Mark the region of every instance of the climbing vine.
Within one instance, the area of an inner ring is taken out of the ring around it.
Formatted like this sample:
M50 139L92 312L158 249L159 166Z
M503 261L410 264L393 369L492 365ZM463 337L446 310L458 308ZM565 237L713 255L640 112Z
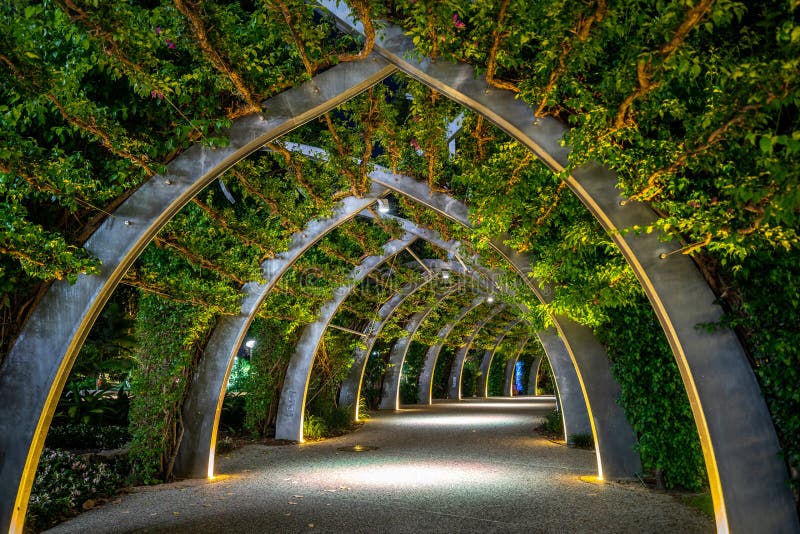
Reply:
M148 483L171 479L175 457L183 435L182 408L188 388L190 379L200 356L199 352L214 321L214 310L166 301L158 296L146 293L140 297L136 328L138 343L137 357L139 364L133 371L131 377L131 393L135 400L131 407L130 417L132 440L130 448L130 456L137 480Z
M492 88L512 91L541 115L569 124L570 168L595 159L617 173L622 194L650 206L660 216L650 226L629 229L679 240L681 253L690 254L726 308L722 327L734 327L745 344L768 403L797 486L800 454L797 390L798 340L796 334L800 148L799 107L800 5L796 0L747 3L731 0L528 2L520 0L350 2L366 36L343 35L313 4L291 0L248 2L140 0L115 5L81 0L25 1L3 3L0 31L0 359L4 356L49 283L98 273L102 265L82 247L97 226L141 184L193 143L223 146L231 120L261 109L264 100L339 62L360 60L373 50L378 17L401 25L422 55L473 64ZM145 478L167 476L180 425L175 421L187 376L216 317L238 312L242 284L260 280L262 263L288 249L291 235L350 195L363 196L370 188L369 172L379 165L415 178L436 192L447 191L471 206L469 230L393 193L387 199L395 213L462 243L459 257L425 246L423 255L513 274L488 244L499 234L512 249L533 255L532 280L546 286L553 299L544 306L520 280L495 296L509 310L484 328L474 350L486 349L503 326L523 315L532 329L548 326L552 314L562 314L597 331L610 349L627 413L637 431L645 464L671 485L701 485L702 472L677 375L635 277L611 239L556 175L500 130L419 83L396 75L244 160L199 195L163 228L122 280L142 293L137 332L142 369L134 382L142 393L136 421L149 421L161 402L169 412L161 438L147 432L136 438ZM298 334L358 263L399 232L388 223L350 224L326 237L289 271L261 308L254 329L262 348L255 350L248 396L249 429L261 435L268 431L282 374ZM363 331L387 296L423 276L405 252L369 276L335 319L337 325ZM328 335L320 352L319 399L329 399L357 340L339 331ZM387 325L379 344L395 339L410 315L436 301L433 285L410 298ZM436 372L447 376L453 353L486 309L485 304L465 318L448 339ZM418 336L428 346L438 330L470 297L466 292L446 300ZM327 162L290 153L287 141L311 143L327 151ZM151 402L159 382L158 368L181 384ZM655 407L674 416L669 433L651 423ZM175 350L175 360L166 360L165 345ZM610 327L625 323L627 334ZM664 405L651 401L658 390Z

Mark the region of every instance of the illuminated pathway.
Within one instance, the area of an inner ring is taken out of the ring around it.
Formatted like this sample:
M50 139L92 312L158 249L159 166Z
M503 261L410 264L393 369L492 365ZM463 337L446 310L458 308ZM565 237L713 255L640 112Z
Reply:
M139 490L58 526L53 532L263 532L696 532L713 532L713 522L667 495L646 490L635 484L599 484L588 480L595 469L595 453L556 445L532 430L541 423L542 416L553 409L553 401L516 398L478 402L438 403L430 407L410 407L397 414L379 413L353 434L322 442L280 447L249 446L217 459L217 470L225 474L212 481L189 481ZM357 444L379 448L363 452L339 451Z

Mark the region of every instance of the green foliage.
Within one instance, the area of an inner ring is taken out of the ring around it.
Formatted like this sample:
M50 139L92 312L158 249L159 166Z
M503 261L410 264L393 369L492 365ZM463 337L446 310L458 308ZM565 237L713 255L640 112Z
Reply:
M376 409L379 405L381 396L382 378L384 376L387 365L385 359L388 355L391 348L383 343L377 342L373 347L372 351L368 356L362 382L361 392L361 396L369 409Z
M94 382L98 377L102 377L103 381L123 382L128 378L130 370L136 363L133 354L136 340L133 331L138 303L138 292L123 285L115 291L93 326L83 346L70 373L70 382L88 378Z
M256 341L251 353L251 367L246 384L245 409L246 413L244 425L249 432L257 436L265 436L274 421L281 384L291 355L299 335L297 331L292 330L289 323L273 319L256 318L251 326L247 337Z
M498 350L494 355L489 369L488 386L488 396L499 396L503 395L503 389L505 378L505 369L507 358L511 356L510 352L507 348L508 344L504 342L504 347Z
M418 391L419 379L419 375L424 364L424 360L429 347L415 340L411 341L407 352L403 367L400 384L400 404L416 404Z
M236 357L230 374L227 389L228 392L241 392L246 391L246 386L251 367L250 360L240 357Z
M784 457L789 466L797 472L800 461L800 398L797 387L800 381L800 332L797 327L800 322L800 297L792 289L800 277L800 259L796 253L777 252L769 257L750 256L746 259L732 277L732 293L741 295L738 305L733 306L724 321L725 325L734 327L745 336L755 362L755 371L784 449ZM791 482L796 491L800 489L800 477L793 476Z
M49 429L46 439L45 446L52 449L84 450L91 449L107 450L121 448L130 441L131 436L127 426L109 425L98 426L93 424L79 423L71 423L62 425L54 425Z
M137 357L140 363L131 375L131 391L133 399L130 412L130 426L132 437L130 457L137 480L146 484L170 478L172 474L172 467L182 431L181 413L188 386L188 382L196 366L199 348L204 342L209 330L213 325L214 312L190 306L168 302L157 296L145 294L141 296L136 332L138 340Z
M563 436L564 433L562 416L560 411L556 411L554 410L546 415L543 423L541 427L546 433L559 436Z
M620 401L628 419L638 436L638 447L644 469L653 472L662 471L667 487L701 488L707 482L700 444L688 401L674 357L649 305L643 297L637 305L616 309L611 314L611 321L598 330L598 337L607 347L613 374L620 384L622 391Z
M45 448L41 455L28 506L26 521L26 528L38 532L50 527L67 517L78 514L84 509L92 506L96 499L113 495L124 486L128 463L121 461L111 464L77 456L69 452Z
M246 395L239 393L234 393L229 390L225 395L220 415L219 427L228 433L238 435L243 433L246 414Z
M548 359L544 357L541 362L537 378L538 390L538 394L543 395L556 395L554 378L552 368ZM541 344L537 341L536 346L538 346L542 352Z
M59 400L54 417L54 424L90 424L98 426L105 425L124 425L128 423L129 398L122 385L113 390L108 389L80 390L77 383L72 383L69 390Z
M320 416L308 414L304 417L303 424L303 435L305 440L319 440L325 438L328 434L328 428L324 419Z
M568 442L577 448L588 449L594 449L594 440L592 434L571 434L568 438Z

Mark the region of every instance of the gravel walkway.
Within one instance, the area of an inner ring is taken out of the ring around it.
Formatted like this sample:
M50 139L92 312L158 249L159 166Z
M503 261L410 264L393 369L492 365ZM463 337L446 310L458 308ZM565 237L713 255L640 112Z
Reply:
M54 528L49 532L337 532L517 532L521 533L604 532L713 532L714 522L665 493L654 492L632 483L599 483L594 480L595 456L591 451L572 449L549 441L534 431L554 403L530 398L514 398L482 402L440 403L428 408L409 407L399 413L374 415L362 428L351 434L322 442L270 447L253 444L217 458L218 477L212 481L194 480L147 488L138 488L112 502L89 511ZM378 448L363 452L347 452L338 449L358 444Z

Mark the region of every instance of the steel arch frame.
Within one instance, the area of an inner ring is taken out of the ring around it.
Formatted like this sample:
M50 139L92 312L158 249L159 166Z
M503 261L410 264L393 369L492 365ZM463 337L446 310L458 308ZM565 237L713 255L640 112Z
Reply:
M370 256L352 270L349 276L348 284L335 289L333 298L324 304L317 314L316 320L305 327L290 359L284 381L278 406L275 438L303 442L303 427L306 398L311 374L317 350L326 330L342 304L362 280L387 260L401 252L417 239L415 235L406 233L402 239L389 241L384 247L384 253L380 256Z
M238 162L267 143L359 94L394 73L397 69L373 53L363 60L336 66L306 82L266 101L263 115L249 115L235 120L228 132L229 146L214 148L194 144L168 164L166 174L152 176L108 217L86 242L85 248L102 261L101 275L81 275L75 284L57 280L50 286L22 329L0 368L0 452L0 481L0 529L22 532L29 497L40 453L57 403L75 359L92 325L123 275L157 232L165 224L204 187Z
M530 335L520 341L518 345L515 349L512 358L509 359L506 366L503 389L503 396L513 397L513 380L516 363L522 354L525 347L530 339Z
M414 314L407 324L404 330L409 334L398 339L391 349L389 357L389 364L385 372L379 410L400 410L399 394L403 364L412 340L419 328L435 307L451 294L453 290L444 292L435 305Z
M695 332L695 324L717 321L720 312L709 289L687 258L674 255L662 258L677 245L658 242L656 236L621 235L614 230L652 221L654 216L645 206L630 202L622 206L613 185L615 176L593 163L573 171L567 183L612 235L645 289L672 346L692 407L709 473L719 529L791 525L797 531L797 516L786 482L788 478L772 423L752 372L737 339L729 332ZM5 417L0 422L0 443L5 454L0 471L3 480L19 480L18 487L0 491L4 506L0 518L11 529L21 528L35 466L52 412L74 358L97 315L124 271L127 259L138 254L155 231L198 191L204 185L262 141L245 135L242 144L215 150L192 147L168 166L179 186L172 195L159 190L176 182L155 177L139 190L149 190L156 200L167 195L169 209L161 209L149 203L142 209L132 209L135 194L114 213L88 241L86 247L108 260L100 277L82 277L74 287L55 282L35 311L6 358L0 373L0 401L8 412L32 414L33 422L23 421L21 448L15 439L21 432L16 419L13 430ZM485 86L460 65L412 63L396 53L408 45L403 35L389 32L376 47L413 76L496 122L557 170L566 164L567 149L557 144L565 128L551 119L531 120L531 111L522 102L514 103L505 92ZM303 100L318 103L328 91L313 90L322 77L337 72L335 67L303 86L310 90ZM485 100L503 99L514 112L503 115L492 112ZM107 245L121 237L126 240L123 261L110 258L118 249ZM200 181L191 176L191 154L201 161ZM74 317L53 333L53 314ZM292 111L282 127L289 128L300 124ZM259 119L249 116L236 122L233 129ZM384 78L394 70L390 66L376 65ZM728 414L727 406L734 404L740 407L734 418ZM23 392L13 386L16 381L35 391ZM151 224L137 216L149 209ZM745 447L739 442L742 435L752 436ZM14 410L21 404L32 405L34 409ZM761 466L759 473L752 474L753 465ZM24 362L21 353L35 362ZM565 337L571 333L559 325ZM732 493L729 501L722 488ZM307 111L305 121L315 112Z
M516 321L509 324L496 338L493 343L493 348L485 350L481 363L481 370L482 374L480 379L478 392L480 393L479 397L484 398L488 398L488 374L490 370L494 355L499 348L502 342L508 334L520 321Z
M417 52L411 40L400 27L387 23L376 36L374 50L411 77L483 116L520 142L557 173L566 173L566 184L609 233L638 278L658 318L673 352L687 393L702 447L714 505L717 528L722 532L732 529L746 531L789 529L800 533L800 522L788 483L788 473L771 417L744 349L733 331L722 329L712 332L696 328L699 324L714 324L720 322L722 311L712 291L689 257L675 253L681 246L674 240L663 242L657 232L639 235L621 230L637 226L647 226L659 217L647 205L622 198L616 189L617 179L613 172L596 162L590 162L568 171L569 147L560 143L568 127L552 117L536 117L533 109L511 92L493 87L478 77L471 65L433 61ZM330 12L343 28L363 33L363 28L337 0L319 0L319 4ZM735 414L728 409L734 405L738 407Z

